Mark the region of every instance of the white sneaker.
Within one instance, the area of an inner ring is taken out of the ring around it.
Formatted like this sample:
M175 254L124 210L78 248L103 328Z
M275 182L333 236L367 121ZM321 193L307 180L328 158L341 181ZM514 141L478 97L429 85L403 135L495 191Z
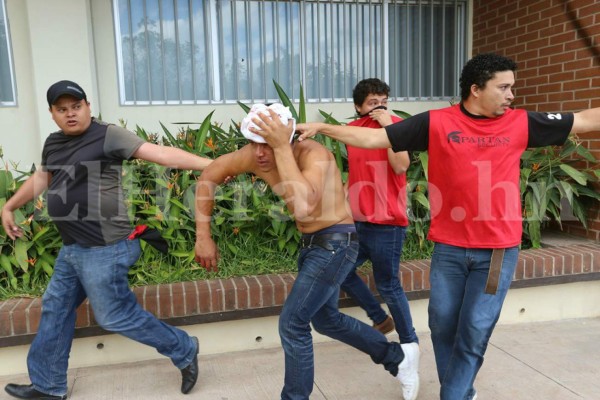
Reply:
M470 399L472 400L476 400L477 398L477 393L476 390L472 398Z
M404 360L399 364L397 378L401 382L403 396L404 400L415 400L417 397L419 389L419 377L418 373L420 353L418 343L414 342L400 345L404 353Z

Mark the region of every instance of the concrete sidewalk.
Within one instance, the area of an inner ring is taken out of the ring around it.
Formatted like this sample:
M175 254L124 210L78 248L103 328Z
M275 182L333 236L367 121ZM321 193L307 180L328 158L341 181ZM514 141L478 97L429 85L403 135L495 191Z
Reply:
M498 326L491 339L484 364L475 383L480 400L520 399L543 400L600 399L600 318ZM150 361L109 366L73 369L69 371L69 400L195 399L216 400L257 400L278 399L283 380L283 351L278 348L200 356L200 376L198 384L188 396L179 393L180 375L168 360ZM339 342L328 342L315 344L315 383L312 400L361 400L366 399L397 400L402 398L399 383L381 367L373 364L368 356ZM421 333L421 381L420 400L437 400L439 388L430 338L427 333ZM1 387L9 382L29 383L27 375L0 376ZM0 400L11 399L3 390L0 394ZM397 335L390 335L390 340L397 340Z

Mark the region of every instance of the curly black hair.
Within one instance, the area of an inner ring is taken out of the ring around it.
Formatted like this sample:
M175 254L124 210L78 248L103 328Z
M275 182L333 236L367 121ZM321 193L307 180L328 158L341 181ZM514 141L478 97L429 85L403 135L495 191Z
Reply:
M474 84L481 88L485 87L487 81L494 78L495 73L510 70L514 72L517 68L516 64L512 59L493 53L483 53L475 56L468 61L463 68L461 73L460 80L461 99L463 102L468 99L472 85Z
M360 81L356 85L353 90L353 100L355 105L361 106L369 94L382 95L389 96L390 88L388 84L381 80L377 78L369 78Z

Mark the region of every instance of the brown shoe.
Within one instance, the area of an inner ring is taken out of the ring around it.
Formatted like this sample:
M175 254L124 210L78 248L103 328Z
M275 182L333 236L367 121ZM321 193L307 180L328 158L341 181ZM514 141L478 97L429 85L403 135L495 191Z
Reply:
M382 322L379 324L373 324L373 328L379 331L384 335L389 333L393 331L395 328L394 322L391 316L388 315L386 319Z

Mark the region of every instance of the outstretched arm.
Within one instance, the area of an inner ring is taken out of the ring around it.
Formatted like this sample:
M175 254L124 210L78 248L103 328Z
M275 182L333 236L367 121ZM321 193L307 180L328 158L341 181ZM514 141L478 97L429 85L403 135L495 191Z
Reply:
M179 169L190 170L204 170L213 160L195 155L183 150L174 147L164 146L148 143L143 143L133 155L134 158L140 159L156 163L160 165Z
M313 123L306 123L298 124L296 130L302 132L299 140L303 140L319 133L323 134L346 144L357 147L364 148L390 148L391 144L384 128L376 129L364 127L333 125L315 122Z
M30 176L10 199L6 203L2 209L1 216L3 227L10 238L14 240L23 235L22 231L14 221L14 211L40 195L48 188L52 175L51 173L40 170L37 170Z
M571 132L576 134L580 133L596 131L600 131L600 107L586 110L574 114L574 119L573 126Z

